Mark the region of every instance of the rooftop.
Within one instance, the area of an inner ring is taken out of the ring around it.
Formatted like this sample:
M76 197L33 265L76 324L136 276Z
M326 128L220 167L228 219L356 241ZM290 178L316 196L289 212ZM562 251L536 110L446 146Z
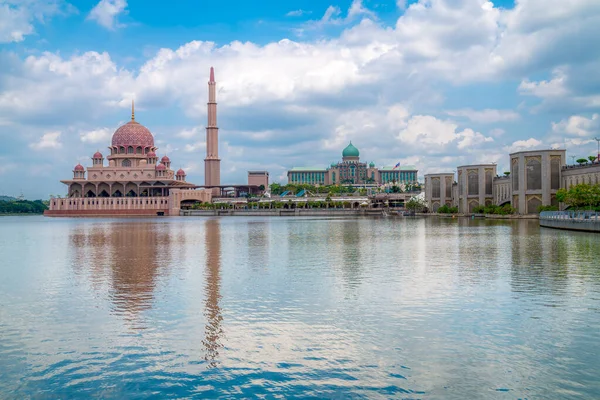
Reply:
M417 171L417 169L415 166L411 165L405 165L407 166L402 166L394 168L393 166L386 166L379 168L379 170L386 171L394 170L407 171Z
M326 172L326 168L320 167L294 167L289 171L299 171L318 172Z

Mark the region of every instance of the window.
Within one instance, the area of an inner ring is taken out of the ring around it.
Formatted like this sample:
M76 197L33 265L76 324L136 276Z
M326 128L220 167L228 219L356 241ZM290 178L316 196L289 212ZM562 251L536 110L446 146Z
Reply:
M526 164L527 178L527 182L526 184L527 190L541 190L542 186L541 177L541 163L539 159L529 159Z
M518 160L515 159L512 164L512 170L510 175L512 180L513 187L513 191L518 191L519 189L519 171Z
M479 179L478 174L476 171L472 171L468 173L468 195L479 195Z
M439 198L440 196L440 179L438 178L433 178L432 181L432 197L435 198Z
M125 167L131 167L131 160L127 159L124 159L122 162L122 166Z
M128 154L133 154L134 152L134 150L132 146L129 146L128 149Z
M551 189L554 190L558 190L560 187L560 159L555 158L551 160Z
M487 170L485 174L485 194L488 195L492 195L492 191L493 181L492 171Z

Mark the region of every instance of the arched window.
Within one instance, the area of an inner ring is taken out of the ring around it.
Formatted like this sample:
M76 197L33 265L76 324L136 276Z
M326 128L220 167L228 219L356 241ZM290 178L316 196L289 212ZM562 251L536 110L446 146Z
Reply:
M472 171L468 173L468 195L479 195L479 179L478 174L476 171Z
M122 162L122 166L125 167L131 167L132 163L131 164L131 160L127 159L124 159Z
M138 154L142 154L142 149L141 147L137 147L136 152Z
M440 179L438 178L433 178L432 181L432 198L439 198L440 196Z
M486 171L485 174L485 186L486 190L485 194L488 195L492 195L493 189L493 180L492 171Z
M512 170L510 175L512 179L513 189L513 191L518 191L519 189L519 172L518 159L517 161L516 159L512 161Z
M555 158L551 160L551 189L554 190L558 190L560 187L560 159L556 158Z
M526 183L527 190L541 190L542 186L541 177L541 163L539 159L532 158L527 161L526 165L527 175L526 174L527 180L527 185Z
M127 153L129 154L133 154L134 152L134 150L132 146L129 146L128 149Z

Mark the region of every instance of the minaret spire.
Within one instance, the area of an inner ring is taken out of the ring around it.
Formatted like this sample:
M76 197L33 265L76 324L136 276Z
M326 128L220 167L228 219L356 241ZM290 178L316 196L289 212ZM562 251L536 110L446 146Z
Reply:
M216 83L214 77L214 68L211 66L208 85L208 101L207 106L208 110L208 118L206 130L206 148L205 169L205 186L213 189L213 195L220 195L220 189L215 186L220 186L220 160L218 154L218 137L217 114L216 91Z
M134 101L132 98L132 103L131 116L131 120L134 121L135 121L134 108Z

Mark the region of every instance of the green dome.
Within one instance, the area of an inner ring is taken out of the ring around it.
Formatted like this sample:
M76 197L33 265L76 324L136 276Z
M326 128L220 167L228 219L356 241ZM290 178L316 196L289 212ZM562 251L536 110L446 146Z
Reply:
M372 161L369 165L370 168L374 168L375 167L375 163L373 162Z
M333 164L332 162L330 166L332 167L336 167L337 165L338 164L334 162Z
M345 157L359 157L359 150L354 146L353 146L351 142L350 143L343 151L342 156Z

